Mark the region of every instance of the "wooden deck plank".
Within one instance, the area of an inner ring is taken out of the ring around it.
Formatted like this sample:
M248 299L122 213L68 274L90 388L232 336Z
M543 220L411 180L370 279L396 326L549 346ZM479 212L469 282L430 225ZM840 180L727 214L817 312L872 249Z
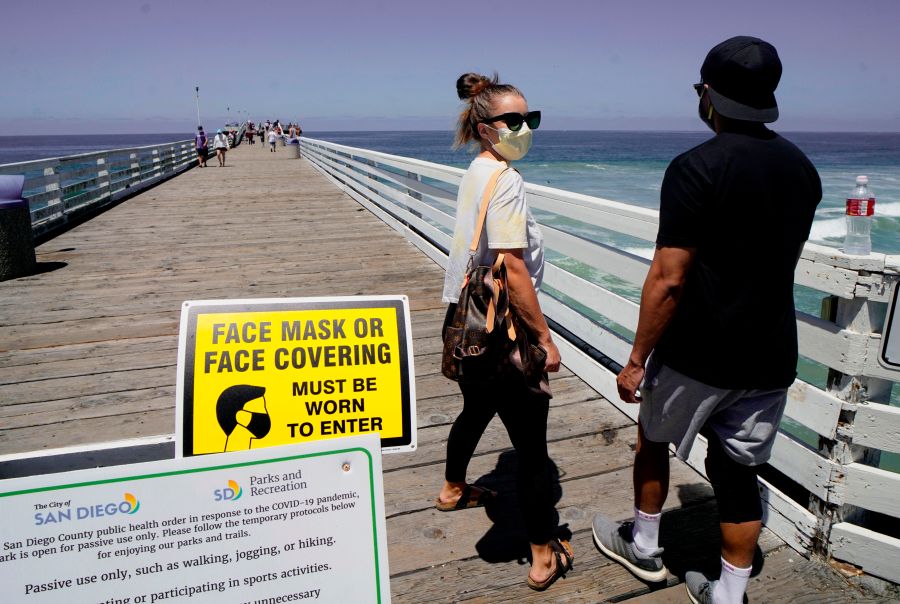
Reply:
M767 556L761 573L750 579L747 592L751 602L790 602L798 604L822 604L854 602L867 603L897 601L890 598L871 597L858 588L845 581L839 574L829 567L816 561L807 560L785 545Z
M544 595L525 588L527 545L518 519L514 482L515 455L498 419L487 428L469 468L470 478L499 489L501 496L491 509L442 514L431 506L442 479L447 435L462 402L457 386L439 374L442 272L429 258L327 181L307 163L242 146L229 154L229 168L194 169L143 193L38 247L37 256L45 272L0 284L0 455L173 432L178 331L181 303L189 299L289 297L319 295L406 294L410 300L416 371L419 450L383 458L392 592L396 602L617 601L633 598L650 603L684 592L674 575L657 593L596 551L590 536L590 518L597 510L621 519L631 511L631 467L636 430L632 422L565 368L550 381L554 392L548 428L549 450L556 466L559 522L573 533L577 569ZM688 564L716 561L717 534L710 488L694 471L675 459L662 539L672 552L667 561L676 576ZM779 540L764 531L768 584L758 577L751 584L751 597L762 602L777 596L770 584L797 583L794 595L820 587L831 600L855 595L826 567L800 559ZM686 527L692 538L679 548L675 527ZM814 573L815 581L795 581L799 573Z
M512 561L527 556L528 546L518 514L518 507L513 493L501 494L493 507L444 514L432 507L418 512L394 516L388 519L388 540L391 574L402 574L480 554L488 562ZM562 528L574 532L589 530L593 512L602 510L614 518L625 518L631 514L631 467L566 481L556 493L563 498L556 504ZM708 499L711 495L709 488L695 472L682 465L674 465L667 509L674 509L686 503ZM505 473L510 454L496 462L500 465L498 472ZM430 494L434 496L434 486Z

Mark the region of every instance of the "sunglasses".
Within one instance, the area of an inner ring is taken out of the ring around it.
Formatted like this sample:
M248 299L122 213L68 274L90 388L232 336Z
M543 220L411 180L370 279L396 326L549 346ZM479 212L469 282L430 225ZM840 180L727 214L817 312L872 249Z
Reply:
M492 123L498 121L503 121L511 131L515 132L520 130L523 123L526 123L531 130L535 130L540 126L541 118L541 111L531 111L523 114L512 112L506 113L482 120L482 123Z
M702 97L705 89L705 83L701 82L699 83L693 84L693 86L698 96L698 97Z

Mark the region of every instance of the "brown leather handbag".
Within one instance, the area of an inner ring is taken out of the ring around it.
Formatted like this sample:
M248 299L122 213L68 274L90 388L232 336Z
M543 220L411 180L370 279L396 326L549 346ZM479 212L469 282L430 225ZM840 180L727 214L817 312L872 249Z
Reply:
M534 339L516 317L510 305L504 254L499 254L493 265L475 266L474 259L481 236L489 204L499 178L506 168L496 171L488 181L481 202L478 220L469 251L469 262L458 303L451 304L446 315L442 332L443 341L442 374L453 381L479 381L497 378L515 372L521 373L532 392L550 397L549 381L544 368L547 353L542 348L531 343Z

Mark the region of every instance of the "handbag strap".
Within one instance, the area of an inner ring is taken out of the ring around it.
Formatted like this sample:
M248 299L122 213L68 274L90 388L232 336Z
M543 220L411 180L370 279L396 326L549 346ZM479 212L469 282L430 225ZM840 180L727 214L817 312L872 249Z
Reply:
M463 285L464 291L468 282L468 270L472 269L472 263L479 244L484 225L489 204L495 190L499 178L510 166L506 166L495 171L488 180L483 193L479 210L478 219L469 250L469 265ZM494 328L499 293L499 289L507 285L501 280L495 277L495 285L492 298L489 302L486 315L486 333L491 333ZM496 276L504 261L504 254L499 253L492 267L492 274ZM515 341L516 337L515 328L511 320L507 320L507 335L511 341ZM510 319L511 315L507 307L504 313L506 319Z
M497 184L498 180L502 173L509 169L508 166L495 171L488 180L483 193L480 207L478 219L469 251L470 258L475 256L483 228L485 223L488 206Z

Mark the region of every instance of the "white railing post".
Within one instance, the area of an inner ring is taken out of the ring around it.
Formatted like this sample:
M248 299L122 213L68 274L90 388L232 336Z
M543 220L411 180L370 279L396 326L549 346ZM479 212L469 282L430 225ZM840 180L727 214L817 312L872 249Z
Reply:
M374 168L377 165L374 159L364 159L363 162L369 166ZM371 171L366 174L367 179L372 181L376 179L375 175ZM373 193L377 195L379 190L372 186L368 186L369 190Z
M154 148L151 153L152 160L153 166L152 177L157 177L161 176L161 166L159 152L158 148Z
M193 146L186 144L182 144L181 148L179 164L179 168L191 164L194 157L192 156Z
M95 160L98 167L97 176L97 197L98 199L109 195L110 189L110 183L109 172L107 166L107 157L102 157Z
M43 169L43 175L53 179L44 186L44 192L52 192L56 193L53 197L46 200L47 207L58 206L50 211L50 215L58 211L64 215L64 208L62 204L63 200L63 192L60 186L59 174L57 170L58 165Z
M141 175L139 157L139 152L133 152L129 154L130 164L130 169L129 186L141 180Z
M865 526L868 513L865 509L845 503L844 493L846 476L842 470L847 464L856 463L877 467L881 456L880 450L853 443L855 417L858 404L869 402L889 403L893 382L861 375L848 375L829 367L826 391L845 403L839 415L834 439L819 436L819 454L829 462L830 474L827 502L814 494L810 494L809 509L817 518L816 537L813 544L814 553L830 557L831 543L830 534L833 525L843 521ZM866 298L845 299L832 295L823 299L821 316L847 332L865 335L879 332L884 320L886 305ZM868 358L849 359L849 364L865 368ZM868 351L851 348L847 355L859 354L866 355Z
M423 200L423 195L414 189L407 187L406 190L407 194L414 199L421 201ZM422 179L420 174L413 172L407 170L406 174L408 178L421 182ZM420 213L414 209L410 209L411 213L420 219L422 217Z
M161 176L166 174L168 172L169 158L169 152L167 148L162 147L158 147L157 149L159 160L159 171Z

